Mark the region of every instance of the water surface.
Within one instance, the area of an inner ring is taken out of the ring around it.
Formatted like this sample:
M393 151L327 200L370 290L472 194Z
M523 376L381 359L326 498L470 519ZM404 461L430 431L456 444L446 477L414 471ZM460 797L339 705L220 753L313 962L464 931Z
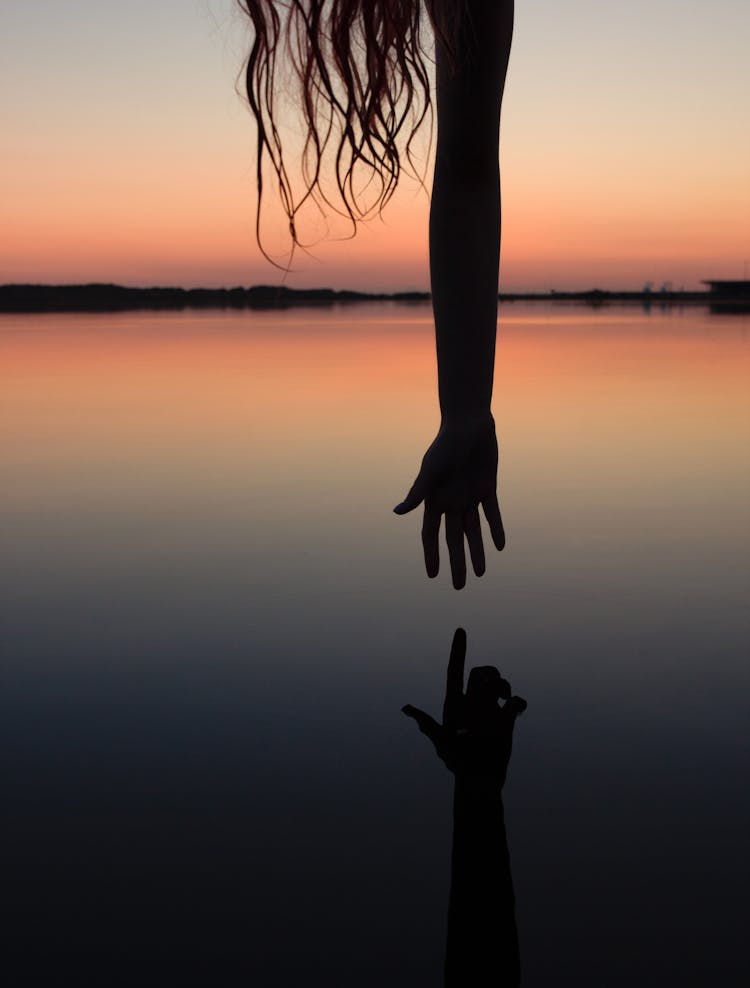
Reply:
M16 959L74 971L93 964L107 971L107 984L141 984L145 964L167 984L439 986L449 874L451 779L399 707L409 701L438 714L450 637L459 623L469 631L469 664L497 664L530 704L518 727L505 800L525 985L740 984L740 897L746 888L747 618L750 468L748 445L747 318L704 311L507 305L501 311L494 408L501 448L500 499L509 540L504 553L488 555L487 575L456 594L445 571L433 582L422 574L417 515L393 516L437 427L432 329L427 306L372 305L265 313L179 313L2 317L4 670L1 703L10 828L10 913L20 929Z

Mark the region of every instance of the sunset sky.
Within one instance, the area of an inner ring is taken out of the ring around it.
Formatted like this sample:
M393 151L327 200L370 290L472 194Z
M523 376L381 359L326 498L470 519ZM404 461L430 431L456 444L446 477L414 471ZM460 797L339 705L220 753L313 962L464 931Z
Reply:
M254 240L253 124L234 88L249 36L233 0L67 0L38 0L0 6L0 99L2 130L0 213L0 283L112 281L125 284L227 285L278 282L281 275L261 257ZM582 0L519 0L503 118L501 151L504 202L501 283L504 289L639 288L647 281L697 288L702 278L739 278L750 255L750 6L746 0L633 0L625 6ZM320 240L310 257L297 257L288 285L391 290L427 287L427 197L414 181L406 182L382 219L362 229L354 241ZM283 258L284 225L268 233ZM325 236L322 222L309 236Z

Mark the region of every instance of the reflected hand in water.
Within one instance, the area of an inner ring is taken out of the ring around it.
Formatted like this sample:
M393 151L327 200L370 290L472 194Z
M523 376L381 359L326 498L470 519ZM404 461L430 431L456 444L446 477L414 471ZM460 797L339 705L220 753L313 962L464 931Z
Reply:
M511 695L510 685L495 667L485 666L472 669L464 692L464 668L466 652L466 632L459 627L454 634L448 668L442 723L411 704L401 708L434 743L437 753L454 775L453 824L450 895L447 928L444 985L448 988L499 985L515 988L520 984L520 958L515 913L515 901L507 843L502 792L511 752L515 720L526 708L526 701Z
M493 416L489 416L479 424L443 425L434 441L425 454L418 476L406 497L394 510L399 515L408 513L424 502L422 537L427 575L433 579L439 572L439 532L442 516L445 515L445 533L454 588L461 589L466 583L466 565L464 537L467 541L475 575L480 576L485 572L485 558L479 511L481 504L495 546L499 551L505 547L505 535L497 495L498 447Z
M438 755L458 779L475 779L493 783L501 788L504 784L512 748L512 736L516 718L527 708L526 700L511 694L510 685L493 666L480 666L471 670L466 691L463 686L466 649L466 632L459 627L454 634L448 668L442 724L423 711L411 705L403 706L402 711L417 722L418 727L434 744Z

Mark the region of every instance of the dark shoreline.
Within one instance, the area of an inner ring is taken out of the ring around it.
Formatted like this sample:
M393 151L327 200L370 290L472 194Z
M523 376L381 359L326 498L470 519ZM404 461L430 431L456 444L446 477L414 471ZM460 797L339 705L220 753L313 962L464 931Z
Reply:
M0 313L80 312L105 312L147 310L220 309L284 309L300 306L327 306L378 301L405 303L426 303L432 299L429 292L372 293L326 289L295 289L273 286L221 289L162 287L137 288L110 284L54 285L11 284L0 286ZM501 302L573 302L597 307L615 303L666 306L701 304L722 311L750 311L750 300L745 296L720 296L710 291L628 292L594 289L586 292L500 293Z

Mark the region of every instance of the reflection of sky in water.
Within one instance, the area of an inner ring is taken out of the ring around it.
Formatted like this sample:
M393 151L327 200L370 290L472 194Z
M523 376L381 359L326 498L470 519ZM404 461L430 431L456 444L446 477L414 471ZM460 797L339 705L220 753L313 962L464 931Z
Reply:
M519 725L506 802L526 984L734 984L739 968L739 898L748 805L740 779L747 710L748 470L745 320L693 312L644 315L641 310L507 307L501 317L495 408L501 447L501 500L509 546L457 595L444 572L430 584L421 572L417 516L393 517L436 426L431 328L426 307L366 306L328 311L2 318L3 359L5 652L2 715L19 870L18 915L85 916L91 901L101 904L100 942L119 941L110 899L131 911L134 949L153 949L150 908L159 918L161 950L179 939L185 957L213 952L216 970L244 971L259 984L439 984L448 874L450 781L399 709L407 700L438 713L450 635L459 622L469 630L468 665L496 662L531 706Z

